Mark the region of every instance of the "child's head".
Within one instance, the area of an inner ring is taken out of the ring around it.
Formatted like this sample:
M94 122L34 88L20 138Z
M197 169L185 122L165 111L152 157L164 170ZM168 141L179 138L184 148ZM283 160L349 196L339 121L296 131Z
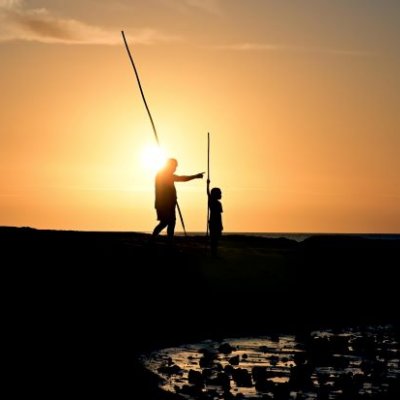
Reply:
M214 188L212 188L210 194L212 198L217 199L221 199L222 195L221 189L216 187Z

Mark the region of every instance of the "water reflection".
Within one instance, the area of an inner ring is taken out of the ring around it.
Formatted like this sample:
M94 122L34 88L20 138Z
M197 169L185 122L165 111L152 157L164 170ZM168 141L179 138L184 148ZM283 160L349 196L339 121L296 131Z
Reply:
M283 399L376 399L397 397L399 393L400 372L399 365L400 354L398 333L390 326L380 326L363 329L347 329L339 331L316 331L302 336L284 335L269 337L224 339L224 341L207 341L162 350L143 357L143 362L147 368L162 377L162 389L178 393L189 399Z

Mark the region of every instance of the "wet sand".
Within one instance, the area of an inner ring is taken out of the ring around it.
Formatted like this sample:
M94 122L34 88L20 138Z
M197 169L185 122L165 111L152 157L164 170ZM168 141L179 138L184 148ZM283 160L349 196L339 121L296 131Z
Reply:
M400 240L373 240L355 236L335 235L313 236L300 243L286 239L270 239L241 236L225 236L222 240L218 259L211 257L205 237L176 237L174 246L169 246L162 236L156 244L149 244L149 235L137 233L112 233L49 231L19 228L0 228L0 239L6 290L6 324L11 353L9 372L12 378L24 382L15 388L44 396L61 394L80 395L107 394L114 397L167 398L171 396L155 390L154 377L145 372L136 360L138 354L154 349L213 338L265 335L275 332L299 332L328 327L388 323L398 326L399 318L397 310L398 290L397 268L400 264Z

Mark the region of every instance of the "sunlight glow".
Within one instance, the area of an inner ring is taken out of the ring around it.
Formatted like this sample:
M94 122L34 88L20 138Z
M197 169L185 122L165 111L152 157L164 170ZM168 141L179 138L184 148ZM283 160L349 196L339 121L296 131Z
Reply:
M148 145L142 149L140 156L141 164L144 169L153 173L157 172L160 168L164 166L166 159L166 153L164 149L158 146L154 145L152 146Z

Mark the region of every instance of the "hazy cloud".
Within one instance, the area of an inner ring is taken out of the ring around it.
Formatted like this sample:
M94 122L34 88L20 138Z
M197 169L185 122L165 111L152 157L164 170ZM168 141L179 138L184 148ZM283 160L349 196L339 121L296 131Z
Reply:
M181 12L187 12L191 10L200 10L208 13L215 14L222 14L222 10L220 0L161 0L164 4Z
M223 45L216 45L212 48L228 50L241 51L247 51L262 50L260 51L269 50L267 51L276 50L282 50L286 48L287 47L276 45L268 44L246 43L235 43L237 44Z
M217 49L237 51L286 51L304 53L319 53L332 54L354 56L369 56L374 55L370 52L361 51L355 50L351 50L335 49L319 47L308 47L292 46L271 44L251 43L235 43L237 44L223 45L216 45L211 47Z
M14 40L35 41L45 43L86 44L97 44L112 45L121 43L120 31L103 28L98 26L90 25L78 20L62 18L52 15L46 8L36 9L26 9L22 0L0 0L0 42ZM137 44L152 44L156 42L167 42L179 40L177 36L166 35L154 29L147 29L137 30L129 34L128 40L132 40Z
M188 6L196 8L201 9L207 12L217 14L221 13L220 1L218 0L186 0L184 1Z
M9 9L13 8L14 7L19 6L22 4L22 0L0 0L0 8Z

